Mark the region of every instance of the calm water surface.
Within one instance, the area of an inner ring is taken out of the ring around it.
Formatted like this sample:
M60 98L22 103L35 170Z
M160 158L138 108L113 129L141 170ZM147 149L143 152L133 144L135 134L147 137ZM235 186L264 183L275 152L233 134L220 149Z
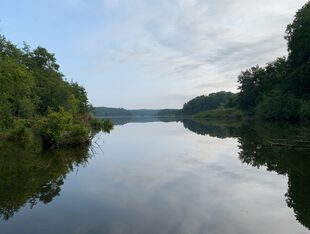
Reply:
M41 155L34 153L32 149L25 149L11 145L2 146L0 156L0 234L21 233L60 233L163 234L167 233L176 234L224 234L228 233L245 234L278 234L310 233L310 154L303 146L283 148L276 144L271 146L271 139L291 139L302 138L307 129L263 126L252 128L244 126L223 126L199 124L189 120L182 122L160 122L128 123L124 120L121 125L116 125L110 135L101 133L96 136L90 148L60 151Z

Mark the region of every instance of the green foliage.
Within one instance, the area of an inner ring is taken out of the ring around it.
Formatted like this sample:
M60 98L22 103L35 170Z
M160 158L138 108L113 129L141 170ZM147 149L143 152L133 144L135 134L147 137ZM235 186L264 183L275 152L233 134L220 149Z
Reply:
M309 63L310 53L310 1L308 1L296 14L293 22L287 26L285 39L286 38L288 42L289 60L293 68L297 68L304 64Z
M108 119L104 119L101 124L101 127L104 132L109 133L110 133L111 130L113 130L113 123Z
M13 127L8 130L7 137L10 141L11 140L18 142L20 145L24 145L31 142L32 138L33 138L33 134L30 127L31 125L29 121L27 120L21 119L17 119L13 121L12 126Z
M10 58L4 59L0 57L0 84L1 82L0 91L0 109L1 113L0 117L1 121L3 121L8 118L15 117L28 118L32 116L34 112L36 101L34 94L33 96L34 80L32 74L28 71L26 67L17 63L16 59Z
M75 105L77 106L77 110L76 111L81 114L85 114L89 113L90 108L88 102L87 93L84 87L80 86L75 82L71 82L70 84L71 88L71 91L73 95L73 97L76 101Z
M260 118L272 120L277 120L281 119L286 120L298 120L300 111L300 101L297 99L292 95L288 95L281 92L281 91L277 89L275 90L274 90L269 94L263 97L263 99L259 104L257 108L257 113Z
M129 112L130 112L132 116L144 117L148 117L153 116L153 117L158 115L159 111L158 109L137 109L133 110L129 110Z
M12 140L25 141L30 140L34 132L42 139L44 144L50 146L77 145L85 143L89 141L90 130L89 115L90 107L85 89L74 82L70 83L63 79L63 75L59 70L59 66L56 62L55 55L47 51L45 48L39 47L33 50L25 43L23 49L18 48L4 37L0 35L0 122L1 138Z
M84 88L73 82L70 83L64 80L62 74L59 70L59 66L56 62L54 54L49 53L46 49L41 47L31 50L29 46L25 45L23 49L18 48L10 42L0 35L0 97L1 95L0 110L6 115L0 115L2 120L11 116L16 117L29 118L35 115L46 115L48 108L57 111L61 105L65 110L82 115L88 114L89 110L89 106L86 92Z
M92 129L97 130L101 130L102 123L101 123L99 119L95 117L91 117L90 121L90 125Z
M102 130L103 132L110 133L110 132L113 128L113 124L109 119L105 119L101 121L97 118L96 117L92 117L90 121L90 125L92 129L95 133Z
M181 115L181 110L175 109L163 109L159 111L158 114L159 117L175 117Z
M57 145L61 143L63 138L67 135L66 133L70 130L72 123L72 117L69 113L65 112L63 108L60 108L58 112L52 111L54 110L49 109L47 114L46 117L42 118L39 123L38 128L39 131L45 142L52 145L55 144Z
M286 33L286 37L288 44L288 61L290 68L290 73L287 78L287 82L286 89L294 93L298 97L310 100L310 1L308 1L296 14L293 22L287 26Z
M110 117L115 116L119 117L121 116L125 116L127 117L132 115L130 111L123 108L118 108L100 107L95 107L94 110L94 114L99 117Z
M84 144L88 143L90 139L90 130L87 125L83 122L79 123L75 123L71 125L69 130L67 136L64 137L61 143L61 145L68 145L72 146Z
M199 96L191 100L183 105L182 113L186 115L191 115L203 111L215 109L219 107L225 107L229 104L231 104L232 105L235 94L234 94L230 92L220 91L222 92L212 93L207 96L203 95L204 96Z
M142 109L128 110L123 108L119 108L99 107L95 107L93 111L93 114L101 118L106 117L142 117L157 116L160 110L154 109Z
M306 64L302 65L296 69L292 70L285 78L285 80L284 89L288 92L292 93L299 98L307 100L310 100L310 62L306 63Z
M240 85L238 88L240 91L239 98L239 102L241 109L248 110L256 106L259 101L260 101L261 95L262 79L264 78L265 74L265 70L262 68L258 66L254 67L252 67L252 68L242 72L241 73L238 78L238 83L239 81Z
M288 42L288 59L284 58L279 58L275 61L262 68L257 66L245 71L241 73L238 79L240 92L238 102L241 109L247 111L254 113L261 118L271 120L288 120L293 121L309 119L310 93L310 2L308 2L298 11L292 24L288 25L286 32L286 38Z
M64 108L60 108L58 112L53 111L49 108L47 115L39 121L39 123L37 127L38 131L42 138L45 144L58 147L61 146L76 145L80 145L89 142L90 136L90 129L86 123L82 120L78 120L73 117L71 113L64 111Z
M210 110L202 112L199 113L194 115L194 119L203 120L210 120L229 121L240 121L242 118L242 113L239 109L233 108L217 108L219 109Z

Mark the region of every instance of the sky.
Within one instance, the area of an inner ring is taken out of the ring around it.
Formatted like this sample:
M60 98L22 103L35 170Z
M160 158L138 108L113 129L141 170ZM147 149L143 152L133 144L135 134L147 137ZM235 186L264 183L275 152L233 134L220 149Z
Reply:
M0 32L15 44L21 47L24 41L32 47L43 46L55 55L61 71L69 81L73 80L85 87L88 93L89 101L95 106L122 107L131 109L142 108L181 108L185 102L196 96L224 90L236 92L238 87L237 78L241 71L258 64L262 66L280 56L286 56L286 42L284 38L286 26L293 20L296 11L308 1L306 0L163 0L5 0L0 0Z

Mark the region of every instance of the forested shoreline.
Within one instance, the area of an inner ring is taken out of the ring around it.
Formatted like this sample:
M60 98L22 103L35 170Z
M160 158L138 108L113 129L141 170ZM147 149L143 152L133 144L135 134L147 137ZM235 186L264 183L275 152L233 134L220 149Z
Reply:
M42 47L32 49L25 43L23 48L19 48L0 34L0 139L17 141L22 143L27 142L40 141L44 146L53 147L59 147L86 144L90 141L93 131L102 129L109 131L113 125L108 121L100 122L94 115L95 111L89 103L85 89L75 82L68 82L60 71L54 55ZM288 46L288 56L279 58L263 67L256 66L241 72L238 78L239 92L235 94L223 91L197 97L184 104L181 110L170 109L158 110L131 110L107 108L97 108L97 112L107 114L111 113L124 115L185 116L192 116L199 119L207 119L240 120L246 118L274 121L308 122L310 118L310 1L297 12L293 22L287 26L285 38Z
M183 109L175 113L178 115L194 115L195 118L204 119L212 119L216 118L225 119L234 119L247 118L274 121L307 122L310 120L310 2L308 2L297 12L293 22L287 26L285 38L288 46L288 56L278 58L274 61L269 63L264 67L256 66L241 72L238 78L239 88L239 92L235 94L223 91L197 97L184 104Z
M108 130L112 128L111 123L107 121L101 122L96 118L90 114L91 106L88 101L86 90L76 82L69 82L64 79L64 75L60 71L55 56L42 47L38 47L32 50L26 43L21 50L2 35L0 35L0 102L0 139L18 142L22 144L36 143L41 142L43 146L50 147L60 147L81 145L89 142L92 136L91 131L103 129Z
M157 116L162 117L167 116L179 118L190 117L201 120L213 120L236 121L253 119L256 120L279 121L296 122L310 122L310 2L308 2L297 12L292 23L287 26L284 37L287 41L288 49L288 56L278 58L263 67L257 65L241 72L238 78L238 93L222 91L205 95L198 96L184 104L182 109L166 109L158 110ZM95 114L99 116L103 115L132 116L131 112L122 108L115 108L97 107Z

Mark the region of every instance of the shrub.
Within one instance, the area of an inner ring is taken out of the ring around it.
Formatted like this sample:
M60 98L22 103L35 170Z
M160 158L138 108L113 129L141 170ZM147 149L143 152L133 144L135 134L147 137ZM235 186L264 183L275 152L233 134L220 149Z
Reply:
M78 123L72 124L66 133L62 138L60 142L59 141L59 145L71 145L71 146L84 144L89 142L90 137L89 136L90 131L89 129L84 122L80 122L82 123Z
M90 121L90 125L93 130L100 130L101 128L102 123L101 123L99 119L95 117L91 117Z
M287 95L282 92L281 91L276 89L272 91L269 95L265 95L260 103L257 108L257 113L259 117L260 118L270 120L296 120L300 118L300 101L292 95Z
M106 119L102 121L101 126L102 131L107 132L105 133L110 133L110 132L113 128L113 123L108 119Z
M29 120L19 119L17 119L13 121L12 126L8 131L7 138L10 140L18 141L19 143L24 144L29 143L32 139L32 131L30 127L30 125L31 125Z
M56 144L57 145L60 143L62 138L70 128L72 123L72 118L73 118L71 114L67 112L65 112L63 108L60 108L58 112L53 111L49 108L47 115L40 120L38 126L41 137L42 135L43 141L44 143L52 145Z

